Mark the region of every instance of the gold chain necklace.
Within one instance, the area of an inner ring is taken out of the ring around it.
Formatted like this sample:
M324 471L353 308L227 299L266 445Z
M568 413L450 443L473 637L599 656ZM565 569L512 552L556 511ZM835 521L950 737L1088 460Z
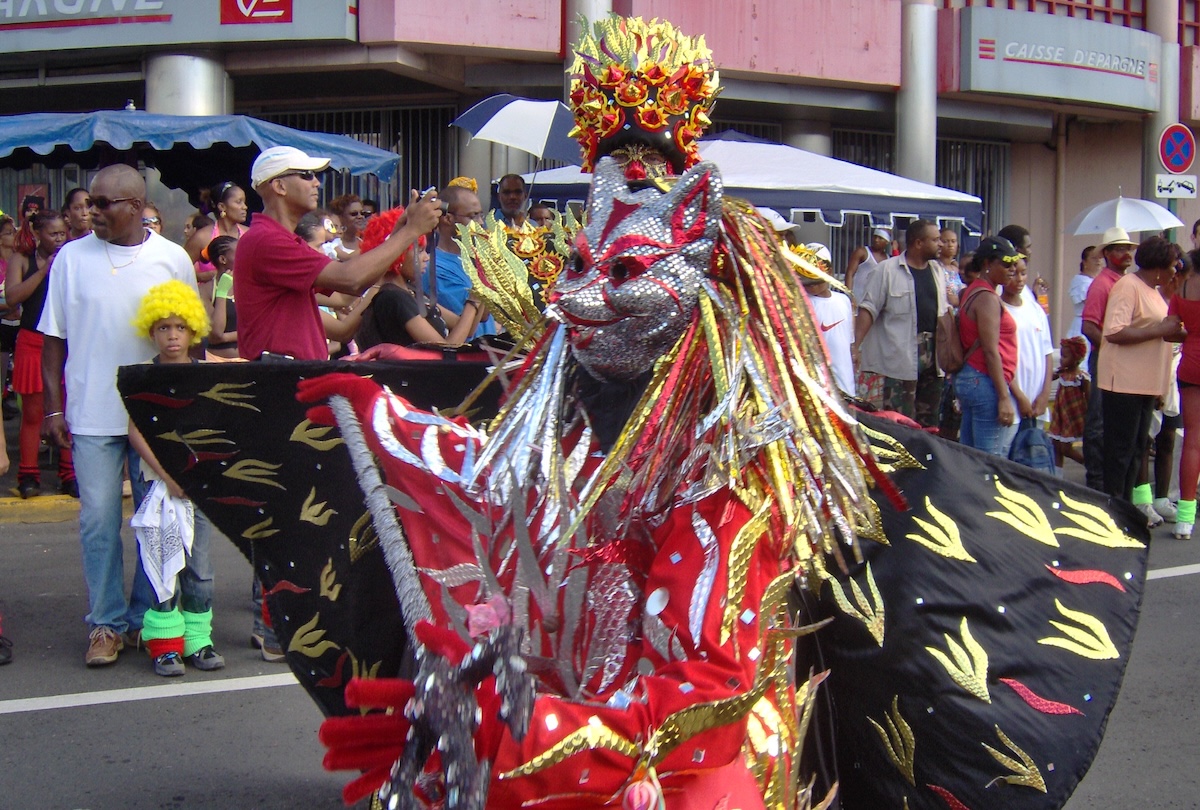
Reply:
M106 257L110 264L111 274L115 276L119 270L129 266L136 262L141 252L149 238L149 233L147 230L144 237L137 250L129 261L123 264L119 265L114 264L109 251L109 242L103 241Z

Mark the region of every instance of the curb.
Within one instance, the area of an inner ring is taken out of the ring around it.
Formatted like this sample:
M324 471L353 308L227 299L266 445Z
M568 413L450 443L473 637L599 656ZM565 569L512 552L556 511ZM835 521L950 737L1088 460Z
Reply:
M25 523L44 523L65 522L77 519L79 514L79 500L67 495L42 495L28 499L22 499L18 497L0 497L0 524Z
M52 494L26 499L15 497L0 497L0 524L35 524L67 522L79 519L79 500L68 495ZM122 512L125 518L131 517L133 513L131 499L124 498Z

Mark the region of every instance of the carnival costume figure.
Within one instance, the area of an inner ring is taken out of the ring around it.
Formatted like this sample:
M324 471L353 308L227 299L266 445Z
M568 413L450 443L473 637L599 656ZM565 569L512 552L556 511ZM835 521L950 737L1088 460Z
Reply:
M697 144L718 86L707 48L663 22L610 18L583 38L572 73L572 99L587 168L596 170L585 225L547 301L547 320L510 305L521 364L498 415L485 428L410 404L403 390L355 372L302 379L297 396L312 406L290 440L317 450L314 478L277 485L289 494L311 491L300 509L301 523L337 520L328 487L316 494L335 446L345 440L417 659L403 677L343 678L344 666L358 675L399 675L393 665L365 667L364 638L337 635L338 617L349 613L337 560L350 548L349 576L362 578L365 529L329 541L329 564L288 574L286 626L294 622L288 661L332 717L322 727L327 767L364 771L343 794L390 808L739 808L880 807L1060 807L1092 760L1128 657L1145 570L1145 532L1129 507L916 431L850 412L838 394L798 274L820 272L775 243L772 229L747 203L724 196L718 167L698 161ZM265 516L277 467L255 460L261 501L211 488L212 499L259 511L228 522L227 534L269 547L279 509ZM479 261L475 289L489 303L501 287ZM199 408L230 396L228 387L199 393ZM262 402L246 384L235 407Z

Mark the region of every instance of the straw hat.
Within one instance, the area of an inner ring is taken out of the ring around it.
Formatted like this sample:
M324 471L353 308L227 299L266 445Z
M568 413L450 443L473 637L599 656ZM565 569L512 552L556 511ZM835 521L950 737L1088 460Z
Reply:
M1136 246L1139 244L1131 240L1126 230L1118 226L1108 228L1104 233L1099 249L1102 251L1108 247L1113 246Z

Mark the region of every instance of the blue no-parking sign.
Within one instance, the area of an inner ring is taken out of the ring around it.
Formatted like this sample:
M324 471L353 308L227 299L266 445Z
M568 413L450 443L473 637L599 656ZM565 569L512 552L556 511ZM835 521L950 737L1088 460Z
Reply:
M1180 123L1174 123L1165 128L1160 136L1159 145L1159 154L1160 160L1165 169L1174 174L1181 174L1187 172L1191 167L1195 158L1196 148L1196 141L1194 135L1188 127Z

